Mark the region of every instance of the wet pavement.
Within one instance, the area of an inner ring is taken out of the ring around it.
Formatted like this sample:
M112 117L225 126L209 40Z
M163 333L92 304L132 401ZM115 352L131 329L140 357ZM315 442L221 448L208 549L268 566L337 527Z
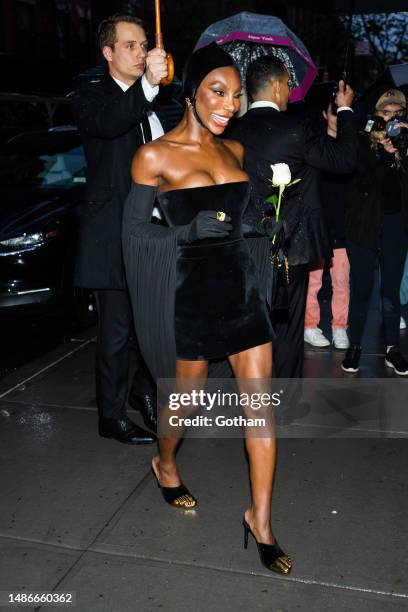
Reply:
M0 379L29 362L47 353L61 344L73 340L82 331L96 324L96 315L92 312L83 307L79 313L71 311L67 313L50 310L50 312L9 314L2 311L0 315L0 333L1 341L0 362Z
M408 564L406 552L408 504L407 485L408 445L406 439L280 439L273 509L273 526L280 544L294 560L294 571L286 578L270 573L260 564L253 540L244 551L241 516L249 501L247 470L242 440L188 439L183 444L178 457L185 482L200 501L196 511L181 512L165 504L150 473L151 446L132 447L98 437L93 367L96 329L91 328L5 376L0 382L1 503L0 508L0 591L63 592L76 594L75 612L177 611L190 608L198 611L249 611L378 612L408 609ZM366 336L362 376L391 376L384 368L378 311L372 310ZM343 353L330 349L308 349L305 354L305 375L342 377L339 366ZM7 610L52 609L45 606L0 608ZM408 333L402 332L402 350L408 354ZM129 415L142 425L139 415L130 411Z

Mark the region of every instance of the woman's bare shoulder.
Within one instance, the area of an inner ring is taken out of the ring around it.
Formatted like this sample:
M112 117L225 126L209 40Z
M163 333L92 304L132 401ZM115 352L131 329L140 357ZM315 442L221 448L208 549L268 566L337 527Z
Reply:
M166 167L166 161L169 155L168 148L168 143L160 138L143 145L138 149L133 158L131 166L131 174L134 182L139 183L157 186L164 167Z

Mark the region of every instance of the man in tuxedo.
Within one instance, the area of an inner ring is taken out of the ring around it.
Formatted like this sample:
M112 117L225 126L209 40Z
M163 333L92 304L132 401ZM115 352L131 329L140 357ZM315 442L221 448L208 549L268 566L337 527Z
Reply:
M96 360L96 385L100 435L130 444L143 444L155 442L155 436L132 422L126 414L129 362L129 338L134 328L122 257L121 232L123 206L131 185L130 169L131 161L138 147L148 140L163 134L162 126L152 109L152 103L158 92L161 79L167 75L166 53L161 49L152 49L148 53L146 36L140 20L132 16L125 15L112 17L102 22L98 31L98 44L109 69L103 77L78 83L73 102L73 112L83 140L87 163L87 184L85 200L82 206L75 280L76 286L94 289L98 318L98 336ZM132 405L141 411L146 423L154 425L155 387L139 352L136 356L137 368L132 390Z
M285 191L281 217L285 222L289 267L288 308L272 311L273 324L277 336L274 346L275 376L282 378L298 378L302 377L305 309L307 291L309 263L331 256L330 241L321 210L319 191L319 170L344 173L353 171L356 161L356 133L351 107L354 92L340 80L336 100L338 119L338 140L317 136L303 123L284 112L287 108L290 91L289 75L283 63L272 55L257 58L248 68L246 88L250 104L248 112L231 127L228 136L241 142L245 149L245 169L250 177L255 193L250 212L252 218L257 216L260 222L270 212L266 200L273 192L270 180L272 176L271 164L286 163L290 167L292 178L302 180Z

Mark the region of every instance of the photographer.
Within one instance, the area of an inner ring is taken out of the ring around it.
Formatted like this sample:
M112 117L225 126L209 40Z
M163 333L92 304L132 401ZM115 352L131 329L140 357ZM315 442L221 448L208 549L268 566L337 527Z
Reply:
M358 371L361 352L361 343L373 286L375 270L378 257L380 269L382 310L386 347L385 364L400 375L408 375L408 363L399 350L400 298L399 294L408 244L408 123L406 119L406 98L400 90L388 90L377 100L373 118L368 121L365 132L359 133L359 145L358 166L352 186L352 193L346 211L346 229L347 251L350 263L351 293L349 324L351 345L341 366L344 371L354 373Z

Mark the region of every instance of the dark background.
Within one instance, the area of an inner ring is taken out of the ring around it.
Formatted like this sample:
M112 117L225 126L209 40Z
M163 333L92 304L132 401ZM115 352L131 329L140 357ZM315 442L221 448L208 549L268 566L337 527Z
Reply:
M0 0L0 72L2 76L0 91L5 92L54 94L67 94L72 86L72 78L81 71L95 64L98 59L95 47L95 31L100 20L115 12L130 12L143 18L152 46L154 42L154 0L136 0L125 2L110 0ZM346 36L346 28L335 14L324 14L312 9L290 6L285 2L277 2L265 0L162 0L162 22L166 48L173 53L176 61L176 72L180 75L184 62L202 31L211 23L235 13L246 10L272 14L281 18L299 35L309 49L319 68L320 74L328 78L337 78L341 72Z

